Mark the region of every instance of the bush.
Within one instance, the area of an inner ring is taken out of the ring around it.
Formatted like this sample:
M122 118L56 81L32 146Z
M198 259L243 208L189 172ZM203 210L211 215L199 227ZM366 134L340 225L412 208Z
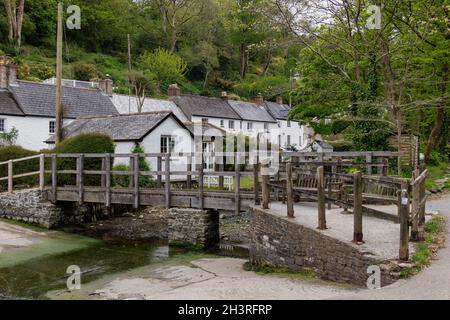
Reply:
M98 133L85 133L66 139L49 152L54 153L114 153L115 149L115 144L109 136ZM84 158L84 170L102 170L102 162L100 158ZM58 170L75 170L76 166L76 159L72 158L63 159L63 158L57 161ZM75 180L76 178L74 174L60 174L58 177L58 185L75 185ZM84 184L88 186L99 186L101 181L101 175L86 175L84 178Z
M129 187L130 179L130 177L129 176L121 175L112 175L112 186L117 187ZM119 164L114 166L113 167L113 171L129 171L130 169L128 165L123 164Z
M0 146L0 162L4 162L12 159L16 159L35 155L39 153L34 151L25 149L19 146L11 145L7 146ZM15 163L13 167L13 171L15 175L19 174L24 173L39 171L39 159L34 159L21 162ZM14 179L14 185L23 185L32 186L38 184L38 176L34 176L30 177L26 177L22 178ZM0 165L0 177L6 177L8 174L8 165ZM7 190L7 181L0 181L0 190Z
M154 186L154 182L153 177L149 176L140 176L139 179L139 183L140 187L147 188L153 187ZM145 158L139 158L139 167L140 171L151 171L150 166L146 160ZM132 153L137 154L141 154L145 153L144 149L138 144L136 144L131 151Z
M75 79L83 81L89 81L94 80L98 78L98 72L95 65L86 63L73 63L72 68L73 74Z

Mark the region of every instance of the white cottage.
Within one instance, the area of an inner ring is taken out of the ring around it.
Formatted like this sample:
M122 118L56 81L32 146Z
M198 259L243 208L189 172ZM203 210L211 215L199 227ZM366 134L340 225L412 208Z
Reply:
M35 150L40 150L47 147L45 141L50 134L54 134L55 130L55 86L51 84L45 84L33 82L17 80L17 69L15 65L10 65L0 64L0 132L9 132L15 127L18 131L18 137L16 144L28 149ZM98 89L89 89L70 87L62 87L63 120L66 125L78 117L83 116L103 116L117 114L117 111L107 95Z

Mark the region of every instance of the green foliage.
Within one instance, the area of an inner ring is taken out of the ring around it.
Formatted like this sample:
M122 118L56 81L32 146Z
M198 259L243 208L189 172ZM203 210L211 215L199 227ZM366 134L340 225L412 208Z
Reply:
M0 143L3 143L9 145L14 145L17 140L19 133L19 131L14 127L13 126L9 132L0 132Z
M153 177L149 176L140 176L139 179L139 183L140 187L146 188L150 188L154 186L154 182ZM151 171L150 165L148 163L145 158L141 157L139 157L139 170L142 171ZM144 154L145 152L144 148L138 144L135 144L131 151L132 153L137 154Z
M72 70L74 77L76 80L87 81L92 81L97 79L98 77L98 73L97 69L95 65L88 63L84 63L78 62L72 65Z
M166 91L170 84L175 83L181 83L185 81L184 77L187 66L185 61L181 57L162 48L158 48L152 52L145 52L140 57L140 65L148 79L152 79L155 81L157 93L160 94L162 90Z
M21 158L36 155L39 153L34 151L25 149L19 146L10 145L8 146L0 146L0 162L4 162L9 160ZM31 160L23 161L14 163L13 167L13 171L14 175L32 172L39 171L39 159L35 159ZM32 186L37 184L38 180L36 176L26 177L22 178L14 179L14 185L21 185ZM6 177L8 174L8 165L0 165L0 177ZM0 181L0 191L3 191L7 189L7 181Z
M130 176L126 175L112 175L112 185L115 187L129 187L130 181ZM129 166L125 164L118 164L113 166L112 170L115 171L125 171L123 172L130 171L130 170Z
M104 153L114 153L115 145L110 137L99 133L84 133L65 139L52 150L49 152L54 153L65 153L78 154L95 153L99 154ZM76 159L70 158L62 158L57 160L58 170L75 170L76 166ZM102 170L102 160L98 158L84 158L84 170ZM60 174L58 177L58 184L63 185L75 185L75 175L71 174ZM90 186L99 186L101 179L100 175L86 175L84 178L85 185Z

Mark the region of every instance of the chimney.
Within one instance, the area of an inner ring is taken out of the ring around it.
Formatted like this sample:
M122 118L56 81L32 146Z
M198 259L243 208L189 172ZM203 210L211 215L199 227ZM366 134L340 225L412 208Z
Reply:
M283 105L283 97L281 96L277 96L276 100L277 104Z
M98 86L101 91L105 94L111 97L112 97L113 93L113 82L111 79L107 78L99 80Z
M264 103L264 99L262 95L260 94L258 94L255 98L254 96L253 102L259 105L263 105Z
M228 96L226 91L222 91L221 94L221 98L224 100L228 100Z
M168 89L168 94L169 98L176 97L181 95L181 91L177 84L171 84Z
M0 89L4 89L8 88L8 66L4 64L0 64Z
M12 64L0 64L0 89L7 89L9 86L18 84L17 83L17 66Z
M17 66L13 64L11 64L6 67L9 67L8 78L8 82L10 86L12 85L16 85L17 83Z

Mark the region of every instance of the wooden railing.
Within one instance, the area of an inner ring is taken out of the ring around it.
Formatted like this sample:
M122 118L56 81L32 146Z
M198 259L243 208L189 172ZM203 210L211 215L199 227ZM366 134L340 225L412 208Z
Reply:
M7 181L7 191L12 194L14 187L14 179L16 179L34 176L39 176L39 188L43 190L45 182L44 172L45 168L44 164L45 160L45 155L43 154L36 155L17 159L8 160L4 162L0 162L0 166L7 166L7 176L3 177L0 177L0 181ZM36 159L40 159L39 170L17 174L14 173L15 164L27 161L34 160Z

